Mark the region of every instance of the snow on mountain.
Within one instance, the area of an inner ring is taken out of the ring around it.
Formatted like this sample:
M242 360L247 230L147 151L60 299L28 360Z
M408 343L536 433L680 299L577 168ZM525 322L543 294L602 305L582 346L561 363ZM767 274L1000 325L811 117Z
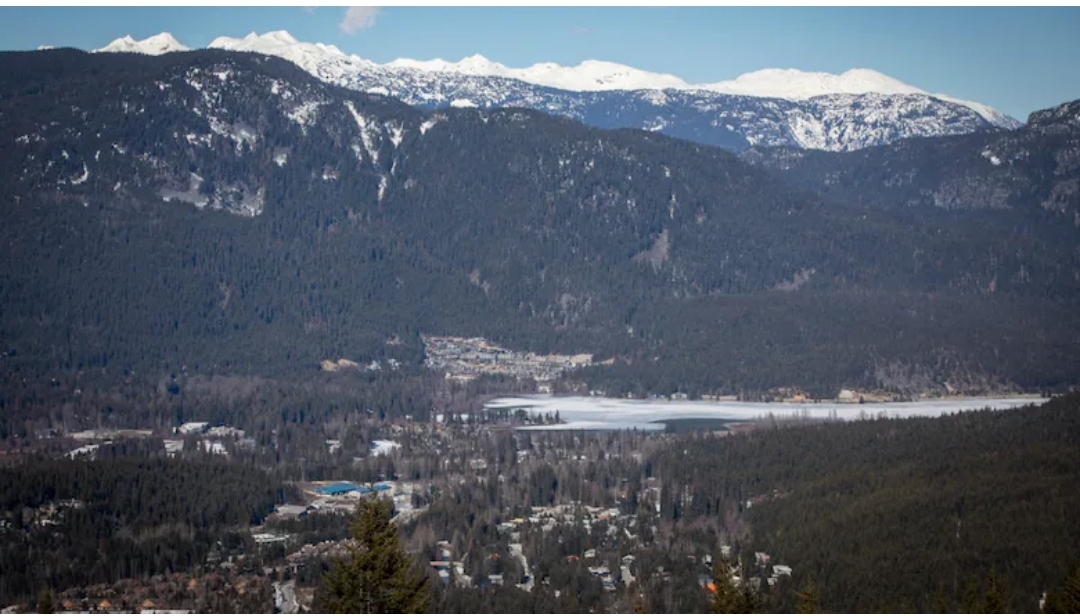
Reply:
M880 145L904 138L966 133L999 128L1013 129L1022 123L984 105L929 93L870 69L853 69L839 75L784 69L768 69L745 74L727 82L693 85L673 75L649 72L614 63L591 60L569 67L544 62L525 68L511 68L477 54L458 61L397 59L382 65L344 52L332 45L300 42L284 30L259 35L253 32L242 38L218 37L208 48L274 55L288 60L325 82L371 93L391 96L420 107L473 106L484 108L514 106L531 108L605 128L639 128L738 151L754 145L781 145L842 151ZM142 41L122 38L97 51L186 50L167 33Z
M189 48L180 43L170 33L165 32L140 40L136 40L129 35L115 40L104 47L93 51L98 52L140 53L150 55L160 55L166 53L182 51L188 51Z
M566 67L553 63L538 63L523 69L510 68L479 55L473 55L455 63L439 59L428 61L405 59L394 60L382 66L391 69L401 69L482 77L497 77L514 79L541 86L579 92L591 91L657 89L689 87L683 80L673 75L654 73L615 63L592 60L587 60L574 67Z
M701 89L730 94L760 97L781 98L789 100L804 100L819 96L833 94L926 94L926 92L875 71L867 69L853 69L839 75L820 72L807 72L791 69L766 69L740 75L734 80L696 86Z
M839 75L821 72L805 72L793 69L765 69L741 75L733 80L692 87L721 93L750 96L779 98L796 101L807 100L818 96L842 94L924 95L969 107L989 122L1006 126L1010 119L1000 112L984 105L939 94L932 94L871 69L851 69Z

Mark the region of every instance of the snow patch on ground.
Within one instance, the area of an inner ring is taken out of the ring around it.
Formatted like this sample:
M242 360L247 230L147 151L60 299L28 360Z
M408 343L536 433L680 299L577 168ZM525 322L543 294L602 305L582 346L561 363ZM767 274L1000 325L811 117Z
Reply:
M306 130L316 118L319 109L323 103L316 101L308 101L300 104L286 113L287 117L299 126L306 132Z
M404 134L404 128L401 124L395 123L387 123L385 126L389 133L391 142L395 148L399 147L403 140Z
M394 441L380 440L376 440L372 442L372 448L371 453L376 456L381 455L390 455L395 450L401 447L400 443Z
M211 131L219 135L227 138L233 141L237 152L241 152L245 143L251 148L257 143L257 137L251 129L241 125L230 125L213 116L208 116Z
M821 122L807 114L797 113L790 116L789 121L792 130L793 136L801 147L811 149L826 149L827 141L824 128Z
M199 135L192 133L190 133L184 136L190 145L198 145L209 146L212 141L212 136L209 134L203 135Z
M85 161L83 164L83 171L81 175L71 180L71 185L78 185L82 184L88 180L90 174L87 167Z
M478 106L475 103L469 99L455 99L451 101L450 106L456 108L474 108Z
M441 116L433 116L422 123L419 128L421 135L427 134L425 133L432 128L439 122L443 119Z
M988 159L992 165L997 166L1001 165L1001 160L988 149L985 149L981 154L983 157Z
M657 132L661 131L668 126L668 121L661 117L656 117L655 119L648 121L644 124L643 128L648 131Z
M373 123L360 113L356 109L351 101L345 101L345 105L352 115L359 129L364 146L369 156L375 164L378 162L379 153L375 145L375 138L378 130Z

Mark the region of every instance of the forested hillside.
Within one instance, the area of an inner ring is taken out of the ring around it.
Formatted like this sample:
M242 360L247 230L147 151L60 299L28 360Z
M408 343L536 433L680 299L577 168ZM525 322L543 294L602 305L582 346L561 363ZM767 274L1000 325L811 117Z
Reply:
M794 189L723 151L638 131L603 131L531 111L458 109L424 113L387 98L328 86L281 59L211 50L152 57L55 51L4 54L0 80L0 159L4 172L0 326L6 369L21 382L101 369L113 377L158 379L174 373L281 375L314 372L322 359L395 359L415 368L424 356L419 333L482 335L520 350L591 352L599 359L617 357L616 366L587 376L612 388L744 392L791 385L825 392L846 383L903 390L940 390L948 379L967 389L1063 387L1074 383L1080 343L1071 315L1080 285L1076 229L1028 213L901 211L845 204ZM845 326L851 318L881 320L874 328ZM889 324L910 315L901 331Z
M98 461L36 460L0 470L0 604L33 599L39 590L60 591L72 586L113 582L124 577L146 578L152 575L192 570L204 565L210 552L244 544L239 532L260 521L292 492L262 471L225 462L189 462L128 454L111 457L105 451Z
M1004 611L1037 612L1043 591L1059 592L1077 566L1080 531L1072 522L1080 512L1080 396L1071 393L1039 406L999 412L962 413L935 419L875 420L762 430L747 434L679 443L653 462L665 486L663 516L694 526L694 521L724 520L727 510L745 511L752 530L752 539L743 550L768 552L774 562L793 567L792 588L802 588L811 577L819 592L821 609L828 612L969 612L982 609L993 580ZM784 609L792 609L793 594Z
M1064 228L1074 229L1080 218L1080 100L1032 113L1026 124L1014 131L907 140L848 153L809 152L788 148L754 148L741 155L745 161L778 171L778 175L791 183L843 202L864 204L870 207L963 210L1013 210L1023 213L1016 221L1018 229L1040 220L1058 220Z

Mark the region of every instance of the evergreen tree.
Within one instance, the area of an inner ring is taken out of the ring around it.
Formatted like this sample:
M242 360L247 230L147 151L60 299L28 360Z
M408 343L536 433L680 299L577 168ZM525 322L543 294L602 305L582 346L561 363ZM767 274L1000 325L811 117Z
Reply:
M355 545L351 546L349 556L335 563L325 577L315 600L314 611L324 613L424 613L430 608L431 594L428 577L416 567L400 545L397 527L391 522L392 502L376 497L367 500L359 506L356 516L350 527Z
M965 589L961 607L961 612L966 614L981 613L981 607L978 597L978 589L976 579L973 575L968 580Z
M1070 577L1065 586L1064 592L1062 594L1062 606L1067 613L1080 613L1080 568L1076 568Z
M37 613L42 614L50 614L54 613L55 609L53 597L51 591L45 590L40 595L37 604Z
M943 587L939 586L935 594L933 602L933 609L934 613L943 614L950 612L948 599L946 595Z
M1003 582L995 568L991 572L984 597L982 609L983 613L992 614L1006 613L1008 604L1008 600L1003 587Z
M739 613L739 607L741 600L741 595L734 586L728 574L726 562L722 559L717 559L713 572L713 582L715 587L712 605L714 613Z
M729 575L726 561L722 558L717 560L713 570L713 575L715 591L712 603L713 612L722 614L753 613L758 610L758 600L748 584L744 580L741 590L735 587Z
M1060 613L1073 614L1080 613L1080 568L1075 568L1060 590L1056 589L1047 594L1043 611L1047 613Z
M812 579L808 578L801 591L797 592L795 611L801 614L810 614L819 612L819 597L817 588Z

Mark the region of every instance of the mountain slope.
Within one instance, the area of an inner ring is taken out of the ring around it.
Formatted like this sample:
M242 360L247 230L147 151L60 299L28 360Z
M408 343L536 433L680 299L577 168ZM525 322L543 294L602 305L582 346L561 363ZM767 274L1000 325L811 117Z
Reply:
M1074 101L1054 108L1033 113L1026 124L1018 130L999 134L977 134L936 139L906 140L884 146L848 153L807 152L785 148L754 148L741 154L743 160L776 170L796 185L846 201L854 201L881 207L930 207L948 209L1014 209L1029 212L1047 212L1064 216L1067 221L1080 225L1080 101Z
M449 106L490 108L526 107L570 118L603 128L640 128L738 151L753 145L782 146L843 151L887 143L906 137L958 134L1015 127L1020 123L986 106L928 93L864 68L838 75L769 70L744 75L731 82L691 85L672 75L652 73L613 63L588 61L571 68L544 62L524 69L513 69L476 55L458 62L398 60L382 65L342 52L334 46L301 42L282 30L238 39L221 36L210 44L211 48L258 53L283 57L330 84L396 97L408 103L430 109Z
M797 383L826 389L852 382L882 385L896 375L874 371L897 361L931 385L952 377L985 388L1013 382L1029 387L1063 383L1056 370L1080 352L1068 305L1075 301L1080 267L1073 236L1054 237L1038 224L1019 229L1015 212L925 215L835 204L788 188L724 151L639 131L603 131L529 110L450 109L427 113L387 98L333 87L278 58L213 50L157 56L53 51L4 55L0 77L4 183L1 288L5 298L0 334L29 375L88 368L272 373L316 369L321 359L393 357L414 367L421 363L420 332L485 336L521 349L579 351L626 358L621 374L656 377L655 389L738 390ZM899 339L846 328L852 305L878 318L915 319ZM975 306L990 307L981 319L1008 318L1007 339L976 349L980 333L967 329ZM730 372L698 361L701 344L735 366ZM748 341L745 349L724 346L730 326ZM849 354L822 361L822 340ZM818 306L791 319L783 314L806 300ZM666 314L688 315L669 324Z

